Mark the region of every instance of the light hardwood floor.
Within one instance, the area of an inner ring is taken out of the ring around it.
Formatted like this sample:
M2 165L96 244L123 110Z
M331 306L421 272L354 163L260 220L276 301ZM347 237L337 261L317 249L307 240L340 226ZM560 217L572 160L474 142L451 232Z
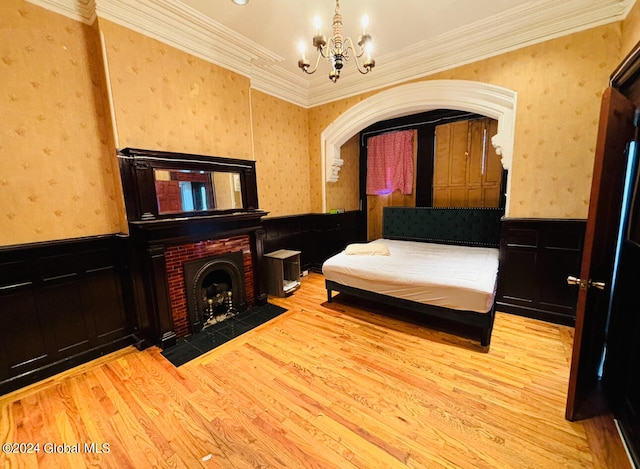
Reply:
M322 275L310 274L291 298L269 300L288 308L288 313L176 369L154 347L142 352L128 348L16 392L0 397L0 441L40 444L38 454L0 454L0 467L156 467L397 468L559 468L626 467L619 441L608 420L571 423L563 419L573 328L497 313L491 346L488 352L473 341L368 312L342 300L327 304ZM85 451L84 443L108 444L108 454ZM80 449L80 454L54 453L65 446Z

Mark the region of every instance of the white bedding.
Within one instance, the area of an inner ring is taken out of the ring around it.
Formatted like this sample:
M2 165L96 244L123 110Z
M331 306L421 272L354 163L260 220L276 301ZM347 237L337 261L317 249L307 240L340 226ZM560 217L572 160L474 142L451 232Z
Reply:
M346 255L344 251L325 261L322 271L326 279L345 285L385 295L452 309L472 311L483 313L490 311L494 300L498 267L498 248L471 247L381 239L372 242L385 244L390 250L390 256L368 255Z

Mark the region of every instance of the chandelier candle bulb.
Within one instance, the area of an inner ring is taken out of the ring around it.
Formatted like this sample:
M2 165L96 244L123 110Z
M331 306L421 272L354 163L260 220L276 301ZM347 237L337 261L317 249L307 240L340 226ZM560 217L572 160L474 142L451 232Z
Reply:
M298 44L298 49L300 53L301 57L301 61L306 62L306 47L302 41L301 40Z
M366 42L365 46L366 56L364 64L364 67L370 69L374 67L375 66L375 62L372 57L373 44L372 44L370 40Z

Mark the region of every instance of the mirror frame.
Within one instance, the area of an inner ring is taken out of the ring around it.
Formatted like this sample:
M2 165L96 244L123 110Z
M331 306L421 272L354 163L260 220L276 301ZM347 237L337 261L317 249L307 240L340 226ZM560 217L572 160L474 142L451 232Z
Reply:
M253 211L258 210L258 200L255 161L193 154L158 151L130 148L125 148L117 151L125 201L127 217L130 222L135 221L201 217ZM243 208L160 214L157 199L154 172L156 170L188 170L238 173L240 177Z

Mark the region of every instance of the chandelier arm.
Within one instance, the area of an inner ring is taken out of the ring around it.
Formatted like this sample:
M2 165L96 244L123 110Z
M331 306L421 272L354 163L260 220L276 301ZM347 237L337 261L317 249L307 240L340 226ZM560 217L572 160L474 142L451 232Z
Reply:
M357 54L352 40L351 37L347 37L343 40L344 48L343 46L343 51L344 55L347 60L349 59L349 51L351 51L353 55L353 57L359 58L362 54L363 53Z
M358 70L361 74L365 74L369 73L374 65L370 65L368 66L366 62L362 65L360 64L360 60L357 59L361 58L364 54L364 47L359 55L355 52L355 48L352 39L348 36L344 41L345 44L349 44L344 48L346 60L349 60L348 53L349 48L353 53L354 61ZM370 63L374 63L372 59L369 59Z
M317 54L316 60L314 66L310 71L308 67L301 69L307 74L311 74L315 73L318 68L321 56L322 57L324 57L320 54L321 53Z
M320 48L317 49L319 58L321 56L322 58L326 60L330 60L330 59L333 54L329 53L332 49L327 45L326 47Z

